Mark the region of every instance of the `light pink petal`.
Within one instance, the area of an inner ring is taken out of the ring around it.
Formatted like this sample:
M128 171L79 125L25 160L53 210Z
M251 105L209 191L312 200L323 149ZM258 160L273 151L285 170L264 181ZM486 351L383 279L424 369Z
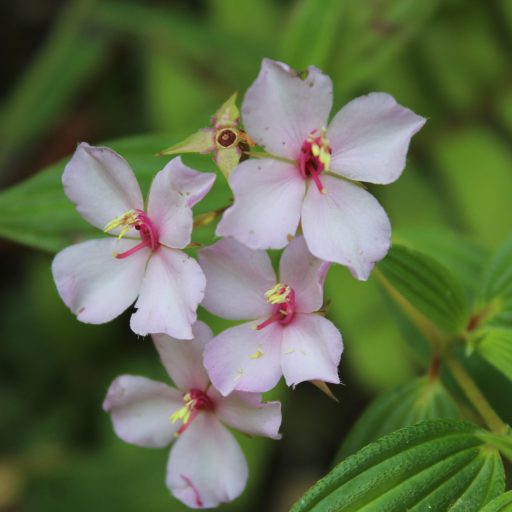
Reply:
M226 397L218 397L215 401L216 404L215 413L222 422L235 429L250 435L255 435L268 437L274 439L280 439L279 429L281 424L281 403L276 401L265 403L261 401L261 395L258 393L251 393L235 391ZM218 393L213 389L208 393L213 396Z
M109 389L103 404L103 409L111 414L114 431L122 440L128 443L140 446L157 448L167 446L173 440L174 434L180 427L180 423L173 424L170 419L171 415L183 405L181 394L176 390L163 383L142 377L129 375L123 375L115 379Z
M250 322L225 330L207 344L204 355L204 363L213 384L225 397L234 390L256 392L262 392L267 391L276 385L281 375L281 338L283 328L278 324L272 324L260 330L254 328L260 322Z
M182 161L181 157L176 157L169 161L162 171L157 174L163 174L165 177L165 182L166 186L176 191L185 198L189 207L193 207L197 203L209 192L217 176L213 173L209 173L199 172L185 165ZM151 193L148 202L148 208L151 208Z
M341 335L337 328L328 320L318 314L297 314L294 319L283 331L282 356L282 368L287 385L292 386L304 381L317 380L332 383L339 383L338 368L343 347Z
M328 193L320 193L316 186L309 186L302 212L302 226L304 237L310 251L316 256L326 261L335 262L347 266L356 278L362 280L367 279L375 263L386 255L390 245L391 229L389 220L384 210L375 198L361 187L341 179L326 176L321 178Z
M253 158L240 164L233 172L230 179L230 185L233 191L235 200L234 205L225 212L217 227L217 236L230 236L253 249L279 249L285 247L288 242L288 238L295 234L300 219L300 210L305 191L305 183L296 166L291 164L269 159L258 160Z
M283 253L280 262L280 282L288 285L292 287L295 293L295 303L296 311L308 313L319 310L323 303L323 283L330 264L313 256L310 252L302 235L293 239Z
M213 414L204 413L198 415L177 441L171 450L170 456L168 461L166 483L174 496L191 508L211 508L233 500L241 494L246 485L248 474L247 463L238 443L230 432L223 426Z
M276 283L276 278L270 259L265 251L249 249L232 238L225 238L199 252L199 261L206 277L206 284L205 296L202 306L212 313L223 318L234 320L244 320L258 318L270 314L272 308L265 298L265 292L272 288Z
M143 200L139 186L132 170L126 160L109 148L91 146L86 143L80 143L73 156L65 168L62 178L65 193L76 206L79 213L91 224L103 230L108 223L129 210L143 208ZM118 234L120 228L110 231L114 234ZM136 235L136 231L132 230L127 235Z
M333 119L328 130L328 137L332 146L331 170L354 180L382 184L390 183L396 180L404 170L407 151L412 136L419 131L426 121L426 119L399 105L391 95L384 93L373 93L352 100L340 110Z
M124 259L118 259L113 256L114 252L124 252L136 245L138 241L123 239L106 238L101 240L91 240L67 247L56 255L52 264L52 271L57 289L62 299L81 322L99 324L107 322L118 316L134 302L139 292L144 274L146 263L150 255L150 250L145 248Z
M178 339L193 339L192 326L196 320L196 309L204 296L205 280L204 274L196 261L181 251L170 249L162 246L152 256L148 264L138 300L135 305L137 311L131 316L131 327L134 332L142 336L152 333L163 333Z
M297 160L302 145L309 134L313 131L326 126L328 117L332 104L332 80L313 65L308 68L306 78L301 78L286 64L268 59L264 59L258 77L246 93L242 106L242 112L245 129L254 140L272 154Z
M193 226L193 217L192 210L188 205L185 197L172 188L171 183L170 172L167 167L155 175L151 185L148 202L148 216L158 232L158 237L159 243L171 248L181 249L186 247L190 243Z
M161 360L169 375L178 388L186 392L192 389L196 389L205 390L209 383L209 379L203 364L203 354L205 345L213 336L211 329L204 323L199 321L194 324L192 328L194 339L190 340L178 340L167 335L163 334L153 334L153 339Z

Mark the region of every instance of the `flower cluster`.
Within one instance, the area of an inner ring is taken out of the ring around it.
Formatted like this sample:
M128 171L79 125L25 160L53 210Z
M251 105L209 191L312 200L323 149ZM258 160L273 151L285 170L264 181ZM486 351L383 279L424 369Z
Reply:
M184 165L179 157L174 158L153 178L146 205L130 165L111 149L80 144L62 174L65 192L85 220L107 233L101 239L85 241L64 249L54 259L52 269L59 295L80 321L97 324L108 322L135 303L130 325L135 334L150 335L175 388L143 377L124 375L114 380L104 402L104 410L110 413L116 434L126 442L147 447L163 447L175 441L169 457L166 482L173 495L192 508L209 508L234 499L242 492L247 480L247 464L238 444L225 425L248 434L278 439L282 413L279 402L263 402L260 394L273 388L283 376L289 387L305 381L339 384L338 367L343 348L341 332L325 317L323 283L331 263L347 266L356 279L367 280L374 264L385 256L389 248L391 228L386 212L361 183L387 184L397 179L403 170L411 137L424 125L424 119L398 104L386 93L372 93L349 102L327 123L332 104L331 79L313 66L300 75L282 63L265 59L259 75L244 97L241 120L233 95L215 114L211 125L161 154L186 152L212 152L233 193L234 203L224 211L215 231L220 240L199 250L198 261L184 252L191 244L194 205L210 191L216 174L199 172ZM212 314L241 323L214 336L208 326L196 319L199 304ZM284 249L276 276L267 249Z

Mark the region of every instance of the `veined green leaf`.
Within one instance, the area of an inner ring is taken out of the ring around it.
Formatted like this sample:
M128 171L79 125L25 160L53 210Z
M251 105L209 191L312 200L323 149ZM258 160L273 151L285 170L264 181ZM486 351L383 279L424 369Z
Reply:
M483 507L480 512L512 512L512 490L496 498Z
M303 69L312 64L323 68L335 45L337 46L340 30L340 21L347 4L346 0L325 0L320 3L315 0L301 0L295 6L291 19L287 25L283 35L281 54L282 59L296 69ZM312 37L312 31L314 31L314 37Z
M468 299L473 300L481 285L483 270L489 256L489 251L475 240L449 229L439 227L431 228L422 228L394 229L393 238L395 242L421 252L434 258L446 267L463 286L466 290Z
M37 248L53 252L57 251L70 244L86 238L102 236L102 233L82 219L64 193L61 182L61 178L64 167L68 159L49 167L33 177L15 186L0 193L0 236ZM156 172L163 168L169 159L154 156L156 152L173 142L167 135L147 135L111 141L105 144L123 155L131 165L144 193L148 191L151 180ZM194 208L194 213L199 214L227 206L230 199L230 192L223 179L220 175L207 197ZM193 167L211 171L215 169L209 156L188 155L184 160ZM211 226L196 230L194 241L199 242L211 241L212 231Z
M490 328L486 333L481 341L476 343L476 349L486 360L510 379L512 380L512 329Z
M508 431L504 434L496 434L492 432L483 431L480 435L480 437L484 442L488 443L496 448L510 461L512 461L512 432L510 427L508 427Z
M463 288L451 273L441 264L429 256L402 246L394 245L384 260L379 263L377 267L384 279L385 286L390 288L397 293L402 300L416 311L445 332L454 333L461 332L467 323L468 307Z
M478 435L483 431L471 424L457 420L439 420L425 422L396 431L367 446L338 465L326 476L315 484L292 508L292 512L325 512L329 510L340 512L356 511L375 512L405 510L418 512L426 510L461 512L479 511L481 507L502 493L505 485L503 466L497 450L485 444Z
M484 312L483 323L497 326L512 327L512 237L502 245L490 260L484 272L481 289L478 298L478 309Z
M459 413L454 401L443 386L439 379L431 379L427 377L421 377L384 394L373 401L360 417L344 441L334 461L339 462L362 447L384 435L406 426L413 425L422 421L444 418L459 418Z

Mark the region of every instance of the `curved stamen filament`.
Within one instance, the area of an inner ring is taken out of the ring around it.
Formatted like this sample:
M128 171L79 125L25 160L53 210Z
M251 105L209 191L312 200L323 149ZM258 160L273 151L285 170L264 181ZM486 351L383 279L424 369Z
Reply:
M286 284L278 283L271 289L266 292L265 295L266 301L273 305L272 315L266 320L255 327L258 331L269 325L275 322L286 325L292 321L295 313L295 294L293 289Z
M144 211L137 209L127 211L114 219L105 226L104 231L108 232L114 229L122 228L118 235L118 239L123 238L129 230L133 228L140 233L141 243L122 253L114 253L114 256L119 259L123 259L146 247L150 247L153 251L157 249L159 245L158 232L154 224Z
M329 169L331 156L331 150L329 141L326 136L326 131L323 127L322 129L313 131L306 139L302 146L299 161L299 168L301 175L305 178L311 178L314 182L320 192L325 193L325 189L320 179L320 174L324 171Z
M179 435L183 433L197 416L200 411L213 411L214 407L214 404L212 400L203 390L193 389L183 396L183 401L184 405L170 416L171 423L174 423L178 421L182 421L182 424L177 431L175 435Z

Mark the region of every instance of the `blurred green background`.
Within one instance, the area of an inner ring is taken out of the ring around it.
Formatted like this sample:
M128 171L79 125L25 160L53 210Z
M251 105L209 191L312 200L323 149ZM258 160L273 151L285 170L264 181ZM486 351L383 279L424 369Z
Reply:
M390 92L399 102L430 120L413 140L406 171L398 182L388 187L371 187L392 218L395 240L412 240L422 231L422 249L435 253L439 246L454 244L456 231L471 241L469 252L483 256L512 232L512 3L508 0L320 0L184 1L4 0L0 5L0 48L3 73L0 110L0 187L5 190L72 153L78 141L98 142L143 133L160 133L156 137L129 139L118 145L146 179L165 162L151 155L209 123L209 117L235 89L242 93L256 77L263 56L283 60L299 69L314 63L332 76L335 89L334 112L354 96L376 90ZM36 250L29 245L50 249L60 242L36 242L34 237L53 229L44 216L32 218L31 233L23 219L40 206L25 188L16 196L0 193L0 276L0 511L178 511L184 509L164 488L164 473L168 450L149 450L125 445L115 437L101 403L108 386L117 374L130 373L165 379L149 340L137 339L128 329L128 313L105 327L79 324L58 298L50 274L51 252ZM244 496L223 510L283 512L314 481L326 472L343 438L372 397L424 372L425 359L403 333L376 282L358 283L342 268L333 269L326 285L326 298L333 299L329 314L344 334L345 350L340 371L344 385L335 390L340 402L332 402L308 383L292 392L280 388L272 394L283 399L284 418L282 442L239 437L250 460L250 481ZM198 168L212 169L209 157L193 160Z

